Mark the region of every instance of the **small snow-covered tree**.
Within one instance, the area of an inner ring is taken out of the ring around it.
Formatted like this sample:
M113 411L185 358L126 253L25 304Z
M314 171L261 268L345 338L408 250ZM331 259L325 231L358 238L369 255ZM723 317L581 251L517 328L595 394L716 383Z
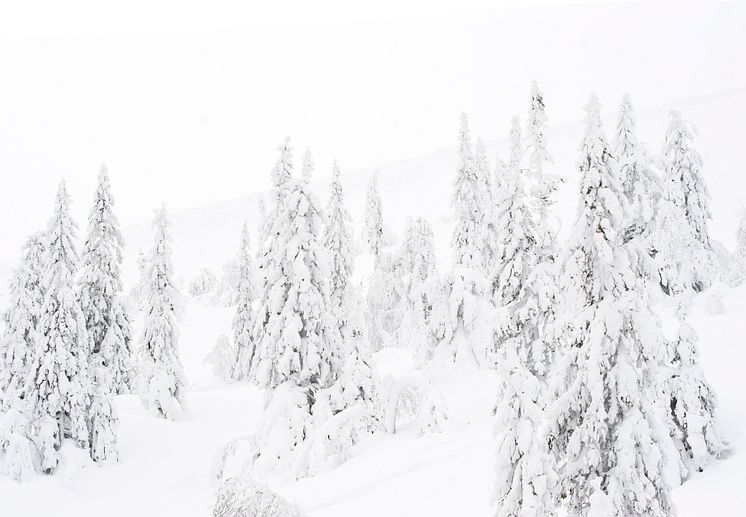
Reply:
M654 216L657 202L661 195L659 180L652 168L643 145L638 139L636 118L630 95L625 94L619 107L613 149L614 155L617 161L623 190L627 199L633 219L629 223L633 230L637 234L649 231L649 226Z
M409 221L401 251L403 267L406 276L404 290L403 323L399 333L399 341L414 350L421 360L427 359L432 353L435 345L432 324L432 315L440 298L439 281L436 265L433 230L428 221L421 216Z
M733 267L736 278L733 283L736 284L746 278L746 209L743 208L736 234L736 249L733 256Z
M113 370L104 362L105 358L103 354L94 357L92 367L93 387L89 412L90 438L90 457L95 461L118 460L118 446L117 433L118 421L113 403L114 387ZM102 349L106 344L108 333L102 344Z
M86 329L85 318L75 291L75 278L78 273L79 258L75 244L76 226L69 213L69 198L63 181L59 186L54 213L45 236L46 246L44 275L42 282L45 290L44 299L35 333L36 337L25 395L29 405L32 422L32 436L39 454L41 467L44 472L50 473L55 470L60 459L59 452L63 438L70 437L80 446L88 446L87 410L90 400L91 385L88 372L89 339Z
M510 150L509 159L507 166L507 171L520 171L525 151L522 139L522 133L520 123L518 116L514 116L511 121L511 126L509 134L509 146Z
M499 517L523 516L528 517L550 517L556 515L556 501L555 494L557 478L553 457L549 453L546 431L544 427L543 392L540 383L522 362L513 344L507 344L500 362L504 377L498 397L496 431L498 443L495 468L496 478L494 494L495 508L494 514Z
M686 308L683 302L678 308L679 326L676 337L669 344L669 352L671 371L666 388L670 398L669 410L673 428L673 435L678 445L684 463L687 467L701 472L712 460L721 456L728 448L719 433L716 416L717 402L716 395L706 380L698 359L697 341L698 337L695 331L686 321Z
M290 138L288 135L282 144L278 149L280 155L272 171L271 177L275 204L275 211L280 210L283 198L287 193L292 181L293 167L292 147L290 143Z
M144 325L141 339L139 368L140 384L140 395L144 407L162 418L173 419L181 412L185 387L185 380L178 350L179 332L176 317L179 306L179 296L173 280L171 238L165 207L157 211L153 225L154 231L154 244L150 254L144 295Z
M305 151L302 159L301 174L302 181L306 184L309 184L312 175L315 168L312 158L311 150L307 148Z
M9 307L3 316L5 328L0 340L0 411L11 407L17 399L22 399L35 345L35 334L44 298L43 276L44 272L44 242L42 234L34 234L25 242L21 263L9 285Z
M381 199L378 190L378 174L376 171L371 178L368 185L365 209L365 235L369 250L377 262L385 244L384 239L384 225L382 216Z
M236 351L229 338L225 334L221 334L213 348L204 359L204 363L210 366L214 375L221 380L226 381L230 380L233 376L233 372L236 362Z
M391 345L402 322L402 300L405 294L405 288L402 276L402 266L399 260L387 252L382 252L369 280L366 298L369 322L368 333L373 351L379 351L382 347Z
M543 95L539 90L537 82L533 81L531 85L531 90L529 107L527 119L527 150L529 157L530 169L540 182L543 178L543 169L545 163L553 163L552 157L547 149L546 140L546 122L547 120Z
M272 222L271 241L268 247L271 257L266 257L263 265L264 287L259 299L259 310L256 316L257 357L254 367L254 378L261 387L274 388L288 381L297 386L317 385L325 388L338 376L338 359L339 333L330 315L328 254L321 241L322 217L315 200L304 183L293 181L277 218Z
M493 180L485 147L481 138L477 138L474 153L474 164L478 178L481 184L481 190L485 200L488 205L491 205L493 201Z
M593 514L620 516L671 516L670 481L666 474L665 453L671 439L662 430L659 411L651 402L657 386L652 385L653 369L662 351L660 333L649 321L651 310L645 299L637 276L632 270L623 241L626 207L617 169L601 126L599 102L593 95L587 105L586 130L579 162L581 196L576 224L567 252L565 285L567 305L574 331L567 335L552 391L559 394L549 413L551 425L550 444L561 456L561 490L570 514L584 516Z
M472 151L467 115L461 114L458 150L458 168L453 190L452 203L457 220L452 240L454 255L454 267L471 269L479 272L484 272L483 229L483 214L488 205L482 181L477 171L474 155Z
M335 161L333 168L330 197L326 213L326 224L324 230L324 243L329 253L331 274L330 281L330 301L333 307L341 309L354 268L354 258L352 252L352 235L350 225L351 218L344 202L344 197L339 168Z
M249 379L254 360L256 350L254 337L252 333L254 322L253 302L255 298L255 286L248 225L244 222L238 256L239 266L239 274L237 290L237 303L232 323L233 341L235 349L235 363L232 368L232 375L234 379L239 380Z
M34 473L34 445L29 436L29 420L24 408L11 407L0 413L0 474L11 478L18 482L28 481Z

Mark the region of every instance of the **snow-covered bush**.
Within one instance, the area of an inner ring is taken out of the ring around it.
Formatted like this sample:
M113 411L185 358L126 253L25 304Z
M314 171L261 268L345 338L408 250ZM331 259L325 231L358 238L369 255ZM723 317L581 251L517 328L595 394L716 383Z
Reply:
M267 487L248 478L232 478L221 483L216 495L216 501L212 513L213 517L303 517L304 515L296 506L289 503Z
M448 418L448 409L441 395L425 378L418 374L400 376L387 376L381 380L380 387L379 417L382 421L386 432L393 434L406 423L413 423L418 435L440 432Z
M235 363L236 351L229 339L225 334L221 334L217 340L216 344L204 359L204 363L210 366L213 373L216 377L224 381L228 381L232 378L233 370Z
M218 285L218 281L215 275L209 270L203 267L189 283L188 293L192 296L200 296L214 292Z
M33 458L35 452L33 443L29 436L29 423L26 415L14 407L0 413L0 473L18 482L28 481L34 473Z

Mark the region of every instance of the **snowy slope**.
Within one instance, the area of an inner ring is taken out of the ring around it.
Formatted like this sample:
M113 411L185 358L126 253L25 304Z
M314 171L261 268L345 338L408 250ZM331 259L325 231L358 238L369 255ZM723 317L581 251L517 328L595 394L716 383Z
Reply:
M212 462L220 446L230 439L250 434L261 413L262 394L248 385L221 385L202 362L220 334L229 332L230 310L204 306L194 299L188 303L181 326L181 352L191 391L187 396L188 412L180 422L164 422L145 413L132 395L117 399L121 420L121 462L116 465L71 467L67 473L21 485L0 478L0 516L33 517L51 514L80 517L151 515L206 516L215 492L211 477ZM492 480L493 446L491 410L496 386L495 372L434 364L425 372L447 401L451 417L443 433L419 437L406 426L397 435L382 435L356 446L352 459L331 472L274 488L315 517L350 516L488 516ZM723 433L733 446L733 456L696 476L673 494L680 516L687 517L738 515L746 505L746 455L741 444L746 443L746 395L740 374L746 358L743 321L746 314L746 285L725 292L725 314L706 315L698 298L692 322L700 335L703 367L720 398ZM746 137L746 88L678 101L638 116L641 133L655 151L662 143L668 107L678 107L699 129L698 147L705 157L705 173L713 196L713 235L732 248L737 211L746 198L746 167L739 152ZM456 165L453 148L427 156L381 165L379 182L385 220L399 233L409 215L425 215L434 225L442 271L449 265L450 187ZM173 214L176 273L188 279L204 266L216 272L234 253L244 217L256 229L257 194ZM581 134L580 122L554 127L547 138L556 163L549 171L568 178L560 192L557 211L566 229L575 210L575 158ZM373 170L346 173L343 178L347 199L359 235L366 184ZM126 271L133 280L137 250L149 246L150 230L145 224L127 229ZM378 373L403 373L412 367L407 350L387 349L375 356ZM357 260L358 278L366 277L371 263L364 252ZM501 140L486 142L491 160L498 149L505 155L505 143ZM312 184L318 195L325 200L328 181L322 177ZM508 117L496 116L495 135L508 127ZM618 99L602 99L611 113ZM612 113L604 120L610 132L616 116ZM665 324L668 310L662 309Z

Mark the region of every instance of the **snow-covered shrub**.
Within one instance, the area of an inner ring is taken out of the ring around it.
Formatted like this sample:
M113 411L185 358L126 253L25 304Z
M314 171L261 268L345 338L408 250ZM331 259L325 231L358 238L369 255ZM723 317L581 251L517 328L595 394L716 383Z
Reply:
M19 482L28 481L34 473L33 459L34 451L34 445L29 436L29 423L26 416L15 408L11 408L0 414L0 473Z
M225 334L221 334L212 350L207 355L204 359L204 363L210 366L213 373L216 377L224 381L231 380L235 360L236 352L229 339Z
M214 292L218 285L218 281L215 275L209 270L203 267L189 283L188 293L192 296L199 296Z
M443 431L442 427L448 418L448 409L440 393L421 375L415 374L398 377L390 376L383 378L380 384L380 394L379 413L386 432L393 434L403 425L408 422L413 423L418 435Z
M739 260L739 254L738 250L733 254L727 249L723 243L715 239L711 239L711 243L714 256L714 263L716 270L715 278L718 279L728 287L735 287L741 283L745 275L742 269L742 265Z
M296 506L289 503L267 487L248 478L232 478L221 483L216 495L216 501L212 513L213 517L303 517L304 515Z

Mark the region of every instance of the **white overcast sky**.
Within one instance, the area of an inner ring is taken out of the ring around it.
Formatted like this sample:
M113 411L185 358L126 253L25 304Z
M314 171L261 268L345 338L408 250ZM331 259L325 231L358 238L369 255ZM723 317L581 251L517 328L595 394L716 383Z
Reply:
M328 175L333 157L347 171L454 146L459 112L470 114L474 131L486 139L503 138L512 114L524 114L529 80L536 78L545 92L551 124L578 118L587 95L596 90L608 111L614 110L621 94L629 90L639 108L656 107L679 98L746 85L746 9L740 3L531 2L430 2L274 1L259 7L242 7L245 2L80 2L0 2L0 261L15 256L26 235L46 224L59 178L66 178L82 230L100 162L108 164L121 221L124 225L150 218L153 207L165 202L172 211L265 189L277 146L288 133L299 155L307 145L314 153L319 175Z

